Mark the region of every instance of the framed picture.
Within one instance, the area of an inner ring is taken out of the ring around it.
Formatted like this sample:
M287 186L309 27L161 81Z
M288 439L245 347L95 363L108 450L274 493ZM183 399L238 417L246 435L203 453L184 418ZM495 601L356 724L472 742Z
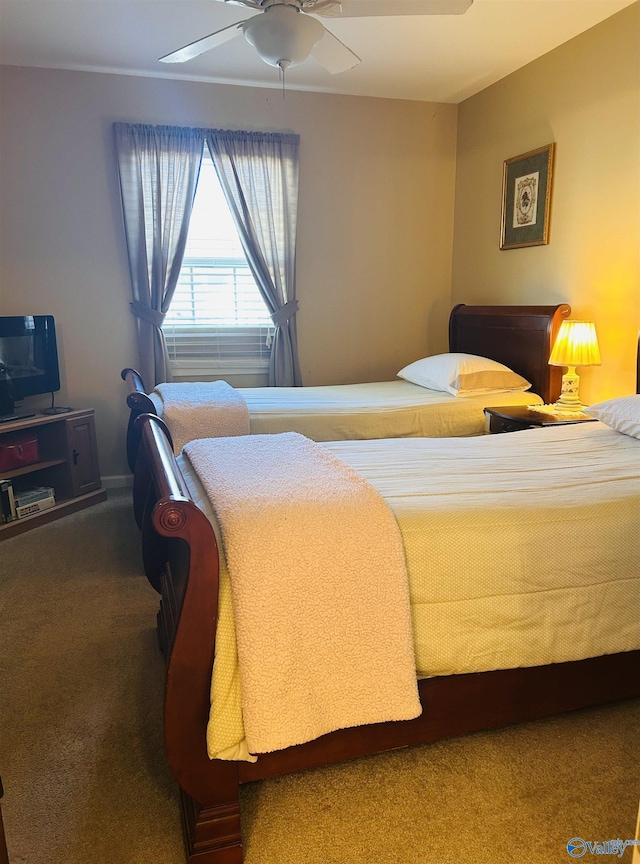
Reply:
M555 143L551 143L543 147L504 161L503 177L500 249L509 249L548 244L550 204Z

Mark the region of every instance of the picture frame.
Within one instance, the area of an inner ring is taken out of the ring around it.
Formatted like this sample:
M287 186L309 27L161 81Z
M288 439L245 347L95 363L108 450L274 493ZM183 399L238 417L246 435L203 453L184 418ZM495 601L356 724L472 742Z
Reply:
M500 249L510 249L549 244L549 234L550 210L555 142L544 146L521 155L505 160L503 167L503 176Z

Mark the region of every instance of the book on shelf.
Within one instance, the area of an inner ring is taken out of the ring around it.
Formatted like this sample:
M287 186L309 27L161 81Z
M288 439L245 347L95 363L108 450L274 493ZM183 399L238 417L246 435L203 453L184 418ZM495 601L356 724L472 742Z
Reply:
M40 486L36 487L24 487L14 490L15 518L22 518L33 515L50 508L55 505L55 493L53 487Z
M55 493L52 487L38 486L40 487L27 487L14 490L14 495L16 508L21 507L49 498L55 498Z
M0 479L0 515L2 523L10 522L17 518L13 484L11 479Z
M51 508L55 505L55 498L51 496L49 497L39 499L31 503L16 507L16 515L18 519L24 518L38 513Z

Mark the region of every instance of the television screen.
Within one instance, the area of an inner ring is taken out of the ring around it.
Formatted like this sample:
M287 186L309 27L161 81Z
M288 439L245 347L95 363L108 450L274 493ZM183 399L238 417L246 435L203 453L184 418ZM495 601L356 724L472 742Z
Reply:
M54 317L49 315L37 315L33 316L0 316L0 415L9 415L13 413L14 403L20 401L26 397L46 393L52 393L60 389L58 359Z

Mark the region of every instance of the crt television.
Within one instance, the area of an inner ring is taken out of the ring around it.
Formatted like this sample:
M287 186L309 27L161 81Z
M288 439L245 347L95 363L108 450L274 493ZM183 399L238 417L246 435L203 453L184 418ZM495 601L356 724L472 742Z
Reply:
M19 416L33 416L15 413L15 404L26 397L58 391L60 387L59 369L54 317L50 315L33 315L31 316L0 316L0 419L15 419Z

